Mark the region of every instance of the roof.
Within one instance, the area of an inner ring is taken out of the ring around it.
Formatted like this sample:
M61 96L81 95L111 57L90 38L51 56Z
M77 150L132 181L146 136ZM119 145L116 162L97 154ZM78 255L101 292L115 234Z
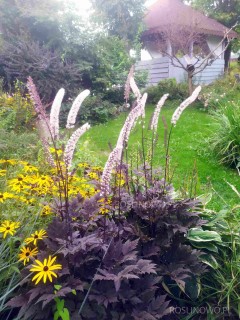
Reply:
M152 34L160 32L164 30L167 26L172 25L184 27L188 28L193 26L197 32L209 35L224 36L224 35L228 29L227 27L213 19L206 16L202 13L194 9L190 6L184 4L179 0L159 0L149 7L144 19L147 29L144 33L144 35ZM227 34L232 38L239 36L235 31L231 31Z

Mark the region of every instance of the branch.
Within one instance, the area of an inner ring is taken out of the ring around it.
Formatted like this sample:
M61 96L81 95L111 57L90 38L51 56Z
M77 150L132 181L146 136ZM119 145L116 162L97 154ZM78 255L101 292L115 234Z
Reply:
M193 73L193 76L202 71L209 65L209 60L211 59L212 62L218 59L226 50L230 44L231 40L229 40L228 36L231 31L239 24L237 23L225 32L224 37L212 51L205 57L197 68L199 69L197 71ZM215 53L214 52L223 44L226 39L228 40L227 44L224 48L219 55L215 55Z

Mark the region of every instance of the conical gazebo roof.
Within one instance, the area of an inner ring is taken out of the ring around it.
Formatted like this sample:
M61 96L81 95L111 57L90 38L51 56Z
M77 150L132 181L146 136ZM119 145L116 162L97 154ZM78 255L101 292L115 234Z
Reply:
M145 24L147 29L144 33L144 36L164 31L169 25L173 25L178 27L192 28L194 27L197 32L208 35L224 36L224 35L228 29L227 27L213 19L209 18L199 11L195 10L190 6L184 4L179 0L159 0L149 7L144 19ZM228 34L229 37L233 38L237 37L237 33L231 30Z

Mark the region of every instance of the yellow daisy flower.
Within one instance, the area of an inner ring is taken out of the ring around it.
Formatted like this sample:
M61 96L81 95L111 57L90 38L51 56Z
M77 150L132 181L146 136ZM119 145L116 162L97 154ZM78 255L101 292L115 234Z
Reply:
M46 231L42 229L38 231L35 231L35 233L31 234L31 236L25 239L24 242L28 244L32 243L32 241L35 246L37 245L37 241L47 237L46 232Z
M53 257L49 256L48 259L44 259L43 263L39 260L35 260L36 265L33 264L31 269L29 270L32 272L37 272L37 274L32 278L32 282L36 280L35 284L38 284L42 278L45 284L48 278L52 283L52 276L57 277L57 274L54 272L53 271L62 269L62 265L58 264L53 265L57 257L51 258Z
M38 171L37 167L34 166L28 163L25 165L24 164L23 171L27 173L30 172L38 172Z
M19 261L23 261L24 265L26 265L26 263L30 261L30 258L33 258L36 254L37 256L38 251L37 248L32 249L28 247L23 247L20 249L21 253L19 255Z
M0 162L0 164L7 165L13 165L17 164L17 161L13 159L7 159L5 160L1 159Z
M99 175L95 172L89 172L87 175L90 179L95 180L99 180Z
M52 210L50 206L48 205L44 205L41 211L40 215L43 216L49 215L52 214Z
M9 180L9 182L8 183L12 191L20 192L24 189L22 188L29 188L31 187L27 185L28 181L27 177L26 177L22 175L17 176L19 177Z
M0 177L3 176L5 176L7 171L5 170L0 170Z
M36 176L36 178L35 182L37 183L38 187L50 187L53 183L53 181L51 177L47 175L39 175L41 176Z
M5 237L9 234L8 233L11 235L14 235L16 233L16 229L19 228L20 224L19 222L15 222L7 220L5 220L5 222L4 220L0 226L0 233L3 233L3 238L7 238Z
M89 166L89 164L85 162L81 163L80 164L79 162L78 167L83 168L88 168Z
M6 192L2 193L0 193L0 203L3 203L5 200L14 198L14 195L10 193Z
M60 156L62 155L63 151L61 149L57 149L56 147L56 149L51 147L49 149L50 153L55 154L57 151L57 155Z

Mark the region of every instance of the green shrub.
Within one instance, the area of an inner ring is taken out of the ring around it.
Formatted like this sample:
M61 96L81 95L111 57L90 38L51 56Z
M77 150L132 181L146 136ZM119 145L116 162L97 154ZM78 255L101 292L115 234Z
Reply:
M216 122L216 126L214 129L212 136L209 140L211 147L213 151L217 156L219 158L220 162L238 168L240 164L240 103L230 102L225 102L225 104L219 104L219 110L214 111L213 115Z
M177 83L175 79L167 79L159 82L157 86L152 86L147 89L148 97L148 102L154 104L156 104L159 100L164 94L169 93L169 100L184 100L188 95L187 83Z
M103 123L108 121L111 117L115 116L118 112L118 110L116 106L112 103L106 100L102 100L102 96L98 95L88 97L81 106L81 110L79 113L77 117L77 124L82 124L88 122L91 124ZM60 121L61 127L65 125L68 113L71 107L71 104L63 104L62 107L60 115Z
M13 130L17 132L21 132L27 129L31 129L33 128L35 112L33 108L32 102L28 94L23 94L24 88L21 82L17 81L15 84L15 93L11 94L0 92L0 128L1 128L7 131L11 131Z
M15 158L18 159L23 158L23 154L24 156L24 160L32 161L36 161L39 149L38 143L38 139L39 139L36 132L28 133L23 133L17 134L12 131L13 132L8 132L7 130L1 129L0 130L1 139L0 144L0 158L3 159Z
M202 280L203 289L201 298L199 299L201 306L206 305L214 310L215 307L221 309L223 313L215 314L213 320L218 319L225 319L225 315L231 319L239 319L240 315L239 294L240 272L240 239L239 234L240 224L239 220L240 216L239 205L232 208L226 204L224 208L218 212L216 212L206 209L201 216L204 219L209 222L203 227L204 231L200 231L194 228L187 236L194 247L199 248L205 252L202 256L203 260L211 267L210 272L203 275ZM231 187L235 189L235 187L230 185ZM235 190L238 194L240 196L239 192Z
M203 104L204 107L209 109L217 109L219 105L219 103L223 103L227 101L238 101L240 98L240 83L237 82L234 75L237 72L234 72L231 74L223 77L215 81L211 84L203 87L201 94L200 93L199 98Z

